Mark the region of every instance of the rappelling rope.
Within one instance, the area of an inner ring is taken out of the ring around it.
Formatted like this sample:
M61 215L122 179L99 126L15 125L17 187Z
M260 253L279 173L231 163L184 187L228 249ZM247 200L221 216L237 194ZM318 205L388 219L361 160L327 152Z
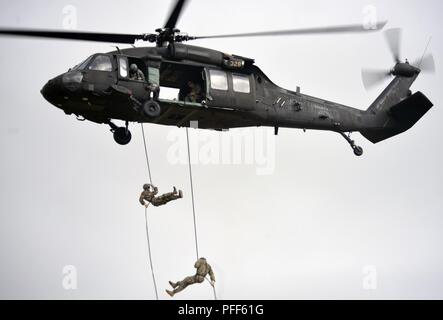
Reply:
M199 259L198 241L197 232L196 216L195 211L194 192L193 185L192 170L190 154L190 148L189 137L188 128L186 128L187 143L188 157L189 172L191 191L192 205L193 213L194 231L195 241L195 245L197 260Z
M190 179L191 193L192 202L193 216L194 228L195 246L197 261L199 258L199 250L197 232L197 225L196 220L195 205L194 194L193 183L192 166L191 164L190 149L189 134L187 126L186 128L187 145L188 157L189 175ZM217 296L215 288L215 285L211 287L213 288L214 299L217 300ZM211 283L206 277L205 278L209 283Z
M152 259L149 231L147 212L147 207L145 207L145 219L146 231L147 241L149 260L152 276L155 291L156 299L157 300L159 300L158 296L158 292L156 282L153 264ZM150 169L148 153L147 148L145 135L143 123L141 123L141 127L143 138L145 152L149 178L150 183L152 186L152 178Z
M153 265L151 252L150 245L150 240L148 224L147 213L147 209L145 206L145 218L146 230L148 249L149 257L149 261L151 269L152 277L155 291L156 299L156 300L160 299L158 297L158 292L156 282Z
M151 186L152 184L152 177L150 167L148 152L147 147L145 136L144 127L143 123L141 123L141 128L143 137L144 147L146 159L147 166L149 179Z

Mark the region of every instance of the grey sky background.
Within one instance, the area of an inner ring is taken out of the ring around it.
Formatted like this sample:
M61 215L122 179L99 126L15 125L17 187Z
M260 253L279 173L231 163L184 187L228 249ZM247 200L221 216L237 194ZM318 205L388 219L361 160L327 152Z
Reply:
M221 299L394 299L443 299L442 207L442 112L441 67L443 59L441 1L252 1L214 1L192 0L179 23L180 29L194 35L257 31L362 22L365 4L377 6L379 18L389 20L388 27L403 27L402 57L412 60L422 55L429 37L434 37L428 50L435 55L437 75L421 75L412 88L424 92L436 106L411 131L374 146L357 133L353 136L365 150L363 158L355 158L344 140L334 133L282 129L275 146L275 171L272 175L258 176L253 165L194 165L194 175L200 251L215 268L218 294ZM107 126L75 121L45 101L39 91L48 79L64 72L93 53L113 51L111 45L87 42L0 38L0 116L2 120L0 139L0 298L79 299L155 299L148 263L143 210L138 203L138 195L147 175L140 126L132 125L133 141L126 148L116 145ZM361 67L390 68L393 63L382 32L368 35L339 35L209 40L192 43L257 59L256 63L278 85L291 90L300 85L302 92L366 110L388 82L366 93L360 79ZM178 280L192 273L195 259L191 203L187 166L169 164L166 156L171 144L166 138L173 128L146 125L154 182L165 193L175 185L185 191L185 199L149 212L154 262L161 299L170 299L164 292L168 280ZM77 8L78 30L130 33L150 32L163 25L170 6L170 1L0 1L0 26L62 29L64 6L71 4ZM78 290L68 291L62 288L62 267L73 264L78 270ZM212 299L212 291L207 283L189 288L176 298ZM362 269L369 264L377 268L377 290L364 290ZM216 137L231 133L210 133Z

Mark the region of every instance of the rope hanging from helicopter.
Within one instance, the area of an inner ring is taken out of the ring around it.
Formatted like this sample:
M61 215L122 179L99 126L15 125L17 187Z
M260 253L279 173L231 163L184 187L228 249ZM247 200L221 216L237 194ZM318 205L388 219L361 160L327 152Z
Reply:
M190 154L190 146L188 128L186 128L188 158L189 172L191 190L192 208L193 212L194 232L195 246L197 261L199 258L199 248L197 232L197 226L195 210L195 201L194 196L193 181L192 168ZM147 214L147 209L145 206L145 213L146 231L147 237L148 253L150 266L155 292L156 298L158 301L158 293L152 258L149 231L148 221ZM150 184L152 184L152 176L150 166L148 151L146 141L146 136L144 130L144 126L141 122L141 127L143 139L146 161L148 173ZM217 296L216 292L215 285L212 285L213 291L214 299L217 300ZM211 283L206 276L205 280Z
M156 300L159 300L158 296L158 292L157 288L155 275L152 258L149 231L149 227L147 213L147 207L145 207L145 220L146 232L147 240L148 254L150 266L153 282L156 298ZM141 128L143 137L144 147L149 179L150 183L152 184L152 177L150 168L149 159L146 142L143 124L141 124Z
M188 159L189 173L191 190L192 206L193 211L194 233L195 241L196 257L198 261L199 257L197 230L197 227L195 209L195 201L194 196L193 181L192 168L190 154L190 146L188 129L186 126L187 147L188 155ZM215 285L212 285L213 290L214 300L217 300L217 296L215 288ZM210 281L205 276L205 280L209 282L210 284Z

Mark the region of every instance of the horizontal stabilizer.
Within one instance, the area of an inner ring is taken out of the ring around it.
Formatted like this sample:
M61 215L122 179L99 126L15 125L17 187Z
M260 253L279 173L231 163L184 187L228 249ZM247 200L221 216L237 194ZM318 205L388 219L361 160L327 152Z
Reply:
M390 138L406 131L416 124L433 106L432 102L423 94L420 92L416 92L416 93L405 99L387 110L388 119L383 127L372 129L362 130L361 134L370 141L374 143L377 143Z
M389 115L396 120L403 126L410 128L428 112L433 106L432 102L423 94L420 92L418 92L394 106L389 110Z

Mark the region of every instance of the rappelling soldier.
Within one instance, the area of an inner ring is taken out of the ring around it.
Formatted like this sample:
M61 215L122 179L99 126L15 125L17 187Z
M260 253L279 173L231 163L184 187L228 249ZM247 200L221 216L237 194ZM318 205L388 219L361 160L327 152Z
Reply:
M158 188L150 184L144 184L142 193L140 195L139 201L143 206L147 207L151 204L156 207L164 205L171 201L183 198L183 193L180 189L177 193L176 187L173 187L173 191L162 195L157 197L158 192Z
M183 280L175 283L171 281L168 282L174 290L165 290L172 298L176 293L180 292L190 285L204 282L206 276L209 274L211 281L211 286L215 286L215 277L211 266L207 263L206 259L202 257L196 261L194 266L197 270L195 275L187 277Z

